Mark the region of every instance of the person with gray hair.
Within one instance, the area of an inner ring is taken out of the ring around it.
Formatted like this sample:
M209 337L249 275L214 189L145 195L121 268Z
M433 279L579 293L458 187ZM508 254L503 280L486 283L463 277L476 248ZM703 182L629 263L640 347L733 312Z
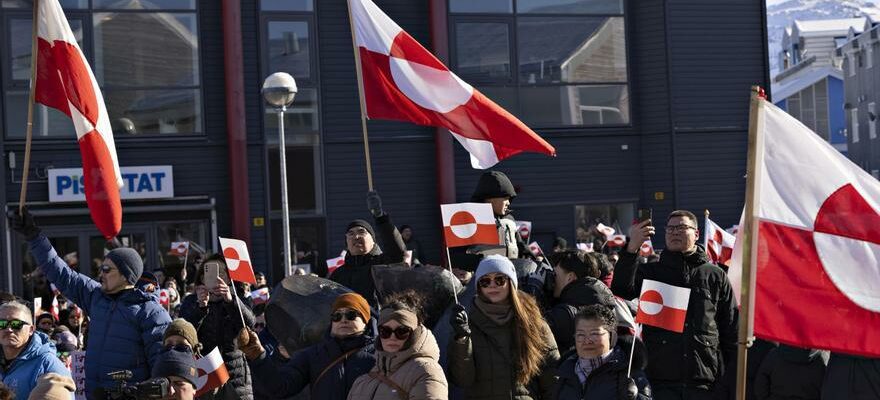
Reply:
M163 333L171 321L170 315L153 297L134 287L143 272L143 260L135 249L121 247L111 250L102 261L99 271L100 277L99 282L71 269L60 257L36 224L31 214L25 209L20 214L17 209L9 212L10 225L12 229L22 235L27 242L32 256L49 281L59 289L65 297L84 310L90 317L89 333L86 345L87 353L85 364L86 382L85 391L89 399L105 399L105 390L118 386L108 373L124 370L133 372L128 383L136 383L149 379L151 370L163 349Z
M16 301L0 304L0 345L3 351L3 357L0 361L0 375L3 383L15 392L17 399L27 399L36 384L38 378L48 373L56 373L70 378L70 373L61 361L56 357L56 349L47 335L35 329L31 312L29 308L23 304Z

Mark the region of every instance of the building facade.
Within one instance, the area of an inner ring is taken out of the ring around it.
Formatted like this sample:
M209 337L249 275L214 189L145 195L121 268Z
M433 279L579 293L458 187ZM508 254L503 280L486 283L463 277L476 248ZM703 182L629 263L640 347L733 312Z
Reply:
M838 53L843 59L845 97L844 110L848 135L847 136L849 151L848 156L851 160L876 178L880 178L880 143L877 139L878 135L877 106L880 101L880 67L875 67L880 60L878 45L878 31L880 24L880 16L867 16L864 26L850 31L846 41L838 49Z
M103 89L113 126L121 165L128 170L122 240L142 250L149 268L179 269L184 260L168 253L170 242L186 240L207 252L216 250L218 235L248 239L254 266L276 280L282 277L277 113L263 104L259 91L263 78L276 71L289 72L300 87L293 106L284 114L292 232L301 261L313 259L317 268L344 248L344 229L351 219L368 217L365 201L367 183L351 35L345 0L62 0L63 6ZM743 202L749 89L752 84L769 85L764 1L734 0L719 3L694 0L490 0L378 0L379 7L460 76L530 125L557 149L557 158L525 153L495 166L509 175L520 193L512 205L517 219L533 221L533 238L547 248L555 235L575 239L597 219L627 227L639 205L661 217L674 209L709 210L718 222L729 226L737 221ZM471 169L467 154L445 132L401 122L368 121L374 183L395 223L411 225L425 248L427 262L439 263L443 252L439 204L468 200L481 171ZM105 246L75 191L80 161L71 126L62 114L38 106L27 203L58 248L83 270L104 255ZM17 207L21 180L30 46L31 6L28 0L1 0L2 77L3 187L7 209ZM0 275L11 290L24 291L33 283L25 279L34 267L18 238L5 229L2 251L8 266Z

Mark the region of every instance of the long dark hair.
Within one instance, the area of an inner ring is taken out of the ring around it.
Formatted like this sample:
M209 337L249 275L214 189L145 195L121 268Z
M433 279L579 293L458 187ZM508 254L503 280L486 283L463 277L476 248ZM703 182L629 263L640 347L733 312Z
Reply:
M544 319L535 299L529 295L516 289L513 285L509 284L511 301L515 322L514 338L518 351L517 356L517 364L520 368L516 372L516 382L522 385L527 385L531 379L539 374L543 366L546 353L551 349L552 345L548 343L545 334L546 327Z

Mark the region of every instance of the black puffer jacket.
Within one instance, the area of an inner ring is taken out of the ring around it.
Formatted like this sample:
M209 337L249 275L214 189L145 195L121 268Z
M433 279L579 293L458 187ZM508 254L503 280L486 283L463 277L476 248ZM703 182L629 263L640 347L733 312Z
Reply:
M362 255L356 255L346 254L345 259L345 264L339 268L330 276L331 280L343 285L364 297L374 309L378 309L378 298L375 292L375 285L372 274L372 266L403 263L406 247L397 229L392 222L390 216L386 214L376 219L377 233L385 251L380 248L378 240L370 253Z
M592 277L585 277L567 285L561 292L557 304L552 307L546 315L547 322L553 334L560 352L565 352L574 346L574 333L575 329L574 318L577 308L594 304L603 304L613 308L614 304L612 291L604 283Z
M199 341L203 347L203 353L207 354L218 346L230 376L229 380L216 394L199 397L202 399L221 399L225 400L240 399L253 399L250 372L243 353L237 349L236 338L242 327L242 316L248 328L253 329L255 319L251 310L243 303L236 299L231 302L215 301L209 302L207 307L203 308L198 306L197 297L194 293L185 298L181 306L180 316L192 324L196 328ZM239 301L241 309L241 317L235 301Z
M678 333L646 325L643 332L649 363L646 373L653 386L671 385L710 389L716 381L723 385L722 378L727 368L735 372L738 311L729 280L721 268L709 262L704 250L699 244L695 252L688 255L678 252L664 251L659 262L638 265L637 255L623 251L616 265L611 288L615 294L625 299L632 299L639 296L643 280L647 279L691 289L684 332Z
M831 353L823 384L821 400L875 400L880 399L880 358L868 358L837 353Z
M582 386L575 370L578 357L577 353L573 351L567 354L557 371L559 377L555 400L611 400L626 399L627 371L632 340L637 340L630 336L622 336L607 362L589 374L586 381ZM638 390L636 400L652 400L652 394L650 385L643 370L647 364L642 343L638 341L635 347L631 376L635 383Z
M760 367L754 383L757 400L787 400L791 399L816 400L820 398L822 383L828 361L828 353L816 350L799 348L785 345L781 345L768 354Z

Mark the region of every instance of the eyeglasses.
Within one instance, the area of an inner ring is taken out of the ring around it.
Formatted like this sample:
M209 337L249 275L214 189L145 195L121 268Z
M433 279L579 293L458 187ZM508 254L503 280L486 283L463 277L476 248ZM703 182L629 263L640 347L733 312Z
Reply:
M350 310L345 312L339 311L335 312L331 314L331 318L332 322L340 322L343 318L343 317L347 320L352 321L356 320L360 315L356 311Z
M64 351L66 352L57 352L57 357L61 358L64 357L68 357L70 356L70 352Z
M666 233L681 233L685 232L689 229L693 229L696 230L696 227L691 226L686 224L679 224L681 225L670 226L666 226L665 229Z
M108 265L102 265L100 268L100 273L105 274L110 273L112 270L114 268Z
M352 229L346 232L346 237L351 237L351 238L359 236L364 236L368 234L369 233L366 229L362 228L358 229Z
M410 336L413 330L404 326L400 326L394 329L392 329L383 325L378 328L380 338L385 339L389 339L393 333L397 340L407 340Z
M6 328L10 328L15 331L21 330L25 326L30 324L22 320L14 319L10 320L0 319L0 330L5 330Z
M493 281L499 287L505 286L508 282L509 278L503 275L497 275L493 277L484 276L479 279L478 284L481 288L488 288Z
M590 342L596 342L600 340L605 334L610 333L606 330L602 331L593 331L588 334L583 333L579 333L575 334L575 340L578 342L585 342L589 339Z

